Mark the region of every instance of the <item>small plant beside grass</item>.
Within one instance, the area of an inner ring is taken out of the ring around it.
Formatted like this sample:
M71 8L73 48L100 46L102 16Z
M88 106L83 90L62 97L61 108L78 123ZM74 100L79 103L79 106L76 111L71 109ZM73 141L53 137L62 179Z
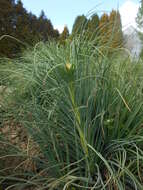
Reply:
M13 145L6 141L4 136L1 135L1 144L7 148L4 151L1 147L1 158L15 156L22 158L22 162L15 166L15 170L4 168L0 164L0 178L1 182L8 180L14 182L6 189L22 189L31 188L41 190L77 190L81 189L100 190L143 190L143 91L142 63L133 63L129 58L112 56L108 57L105 55L101 54L100 47L93 47L92 43L74 38L69 44L67 40L65 47L52 43L45 45L41 43L36 45L33 51L24 53L23 57L12 62L8 62L2 65L0 71L3 83L13 90L12 94L3 96L3 103L0 109L4 109L2 123L7 120L11 119L23 126L39 149L39 153L31 156L27 153L28 147L25 151L18 148L18 145ZM35 171L18 170L23 165L25 160L30 157L35 164ZM5 170L10 172L4 172Z

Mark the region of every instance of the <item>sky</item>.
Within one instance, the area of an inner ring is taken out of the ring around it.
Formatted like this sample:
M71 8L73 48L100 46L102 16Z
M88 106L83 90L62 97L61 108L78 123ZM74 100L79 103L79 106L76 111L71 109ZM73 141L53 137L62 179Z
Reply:
M48 19L50 19L55 29L58 29L61 33L65 25L68 26L69 30L71 31L76 16L84 14L88 17L93 13L98 13L100 17L100 15L104 12L108 13L113 9L119 10L121 15L123 29L124 29L131 25L137 28L135 20L138 10L140 3L139 5L140 0L22 0L24 7L29 11L30 11L38 16L40 15L41 10L45 10L44 11Z

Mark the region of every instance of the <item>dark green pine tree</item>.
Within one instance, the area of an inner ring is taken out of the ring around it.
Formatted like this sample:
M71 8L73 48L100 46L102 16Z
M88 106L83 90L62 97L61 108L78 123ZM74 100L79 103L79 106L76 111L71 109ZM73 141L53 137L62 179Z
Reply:
M50 20L48 19L47 18L45 15L44 11L42 10L38 20L37 30L39 34L42 41L46 41L51 39L55 37L55 35L58 35L54 29L52 24Z
M55 37L55 33L54 28L50 19L48 19L45 21L45 25L47 36L47 41L49 39L53 39Z
M46 25L45 24L47 20L46 16L43 10L42 10L38 19L37 26L37 30L39 34L40 38L40 40L47 41L48 40L47 37Z
M15 5L13 0L0 0L0 27L1 25L0 30L0 35L6 34L10 34L12 32L13 28L13 21L14 9L14 5Z
M118 48L123 46L123 35L122 28L121 19L119 11L112 10L111 14L110 12L109 21L108 34L109 42L109 46L112 48Z
M85 32L87 30L88 26L88 19L83 15L79 16L77 16L73 25L72 32L73 36L75 34L81 34L81 32Z
M5 56L10 57L11 54L13 50L13 40L12 40L8 37L1 38L3 37L1 36L8 35L13 36L14 20L14 8L15 4L14 0L0 0L0 39L1 37L0 44L0 56Z
M30 12L28 16L29 18L29 36L31 40L31 44L33 44L37 43L40 39L40 35L38 31L38 20L36 16L31 13Z
M100 19L99 26L100 40L101 45L103 45L107 43L109 39L108 40L109 26L109 18L108 14L104 13L101 17Z
M56 29L54 29L53 36L56 41L59 39L60 35L59 31Z
M15 20L14 35L16 38L17 39L21 41L21 43L15 42L16 48L14 49L15 53L15 55L23 50L26 46L23 46L22 43L25 44L30 45L34 45L33 42L34 37L33 36L31 31L30 30L30 18L29 14L25 8L24 9L23 4L21 0L18 0L15 6L15 12L14 10L15 16L14 15Z
M60 39L60 43L64 45L66 40L69 36L69 31L67 26L65 26L62 33L61 32Z
M142 29L143 27L143 0L140 1L141 4L140 5L136 19L136 21L138 25L138 27Z
M139 29L141 29L138 33L141 41L143 44L143 31L142 33L143 25L143 0L140 1L140 6L138 10L138 13L136 18L136 22L138 26ZM143 47L140 54L141 58L143 58Z
M96 14L92 15L92 16L89 21L88 24L88 28L90 31L94 31L94 32L98 29L99 25L99 16Z
M22 45L23 43L28 45L34 45L39 41L46 41L51 39L56 41L59 37L59 33L56 29L55 31L51 22L45 15L44 11L42 11L38 19L35 15L31 14L33 13L28 13L26 9L23 6L23 4L21 0L16 1L12 0L0 0L0 36L7 35L14 37L13 39L9 37L5 38L2 38L0 42L0 56L13 57L14 57L19 53L20 53L22 49L26 47ZM19 41L14 40L14 38L17 39L24 43L17 42Z
M88 38L92 40L96 38L98 36L99 30L99 16L97 14L93 14L95 15L91 15L93 16L89 19L88 24Z
M18 0L18 1L15 7L15 14L16 24L16 28L15 32L16 36L19 40L21 40L25 42L29 42L30 41L30 37L29 37L30 33L29 22L29 16L26 10L23 6L23 2L22 4L21 0ZM29 38L29 41L28 40Z

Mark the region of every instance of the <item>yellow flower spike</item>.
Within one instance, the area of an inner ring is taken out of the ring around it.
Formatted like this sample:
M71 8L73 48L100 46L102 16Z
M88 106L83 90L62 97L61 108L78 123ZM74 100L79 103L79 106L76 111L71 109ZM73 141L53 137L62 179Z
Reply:
M70 63L66 63L66 69L69 70L70 70L72 65Z

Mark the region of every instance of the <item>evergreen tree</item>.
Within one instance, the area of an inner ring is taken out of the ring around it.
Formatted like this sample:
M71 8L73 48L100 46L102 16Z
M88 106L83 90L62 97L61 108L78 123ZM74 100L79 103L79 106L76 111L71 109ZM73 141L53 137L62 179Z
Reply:
M96 14L92 15L92 16L88 23L88 29L91 31L95 32L99 26L99 16Z
M136 16L136 21L138 25L138 27L142 29L143 27L143 0L140 1L141 4L138 11L137 18Z
M23 4L21 0L18 0L15 6L15 10L14 11L15 15L14 19L15 17L15 26L14 37L19 40L23 43L29 45L34 45L36 43L35 36L33 36L33 33L30 28L31 27L30 24L30 15L27 11L23 6ZM14 43L16 46L16 48L14 48L14 53L16 54L22 51L22 49L26 47L27 46L24 46L20 43L16 43L16 40ZM31 29L34 30L34 27Z
M54 29L54 34L53 32L54 36L54 39L57 40L59 39L60 35L58 30L56 29Z
M61 44L65 44L66 39L69 37L69 31L67 27L68 26L65 26L62 33L61 32L60 38L60 42Z
M42 10L38 19L37 28L37 32L38 32L40 36L40 40L47 41L45 40L49 40L47 38L47 34L46 25L47 19L43 10Z
M122 46L123 44L123 37L122 28L121 19L119 11L112 10L111 14L110 12L109 20L109 24L108 33L109 43L108 43L111 48L117 48Z
M30 12L28 16L29 18L29 36L31 36L30 39L31 39L31 43L34 44L39 41L40 41L40 35L38 31L38 21L36 16L31 13Z
M78 18L76 18L74 23L73 26L72 30L72 34L80 34L82 32L87 30L88 26L88 19L83 15L79 16L76 17Z
M46 40L51 39L55 37L55 33L54 28L50 19L47 19L45 22L45 27L47 34L47 35L46 38L47 36Z
M141 41L143 42L143 31L142 33L143 25L143 0L141 0L140 3L141 3L139 9L138 8L138 13L136 18L136 22L138 26L139 29L141 29L138 33ZM143 47L140 53L141 58L143 58Z
M23 6L23 4L21 0L16 1L12 0L0 0L0 37L4 35L9 35L29 45L33 45L39 41L41 40L44 41L51 39L57 40L59 37L59 33L56 29L55 31L51 22L45 15L44 11L42 11L38 19L35 15L31 14L33 13L28 13L26 9ZM3 38L0 42L0 56L13 57L18 53L22 51L21 50L24 46L19 43L15 40L12 40L12 38Z
M100 38L100 42L102 45L108 42L109 27L109 18L108 14L104 13L101 17L99 23L99 28Z
M0 41L0 56L9 56L13 47L12 48L13 44L11 43L13 43L11 39L9 38L2 38L3 35L13 35L13 31L14 25L13 26L14 20L14 8L15 4L14 0L0 0L0 36L2 39Z
M56 31L55 31L51 22L45 15L44 11L41 11L40 18L39 16L38 22L38 26L37 31L39 32L41 40L46 41L52 38L54 38L58 35Z
M99 16L96 14L94 14L88 22L88 38L90 39L94 39L98 36L99 24Z
M15 7L15 13L16 27L15 34L18 39L23 41L24 42L29 42L30 40L30 39L28 40L30 34L29 23L29 18L28 14L26 10L23 6L23 2L22 4L21 0L18 0L18 1Z
M0 0L0 27L1 25L0 29L0 33L1 35L4 34L10 34L13 28L12 22L13 20L13 15L14 1L12 0Z

